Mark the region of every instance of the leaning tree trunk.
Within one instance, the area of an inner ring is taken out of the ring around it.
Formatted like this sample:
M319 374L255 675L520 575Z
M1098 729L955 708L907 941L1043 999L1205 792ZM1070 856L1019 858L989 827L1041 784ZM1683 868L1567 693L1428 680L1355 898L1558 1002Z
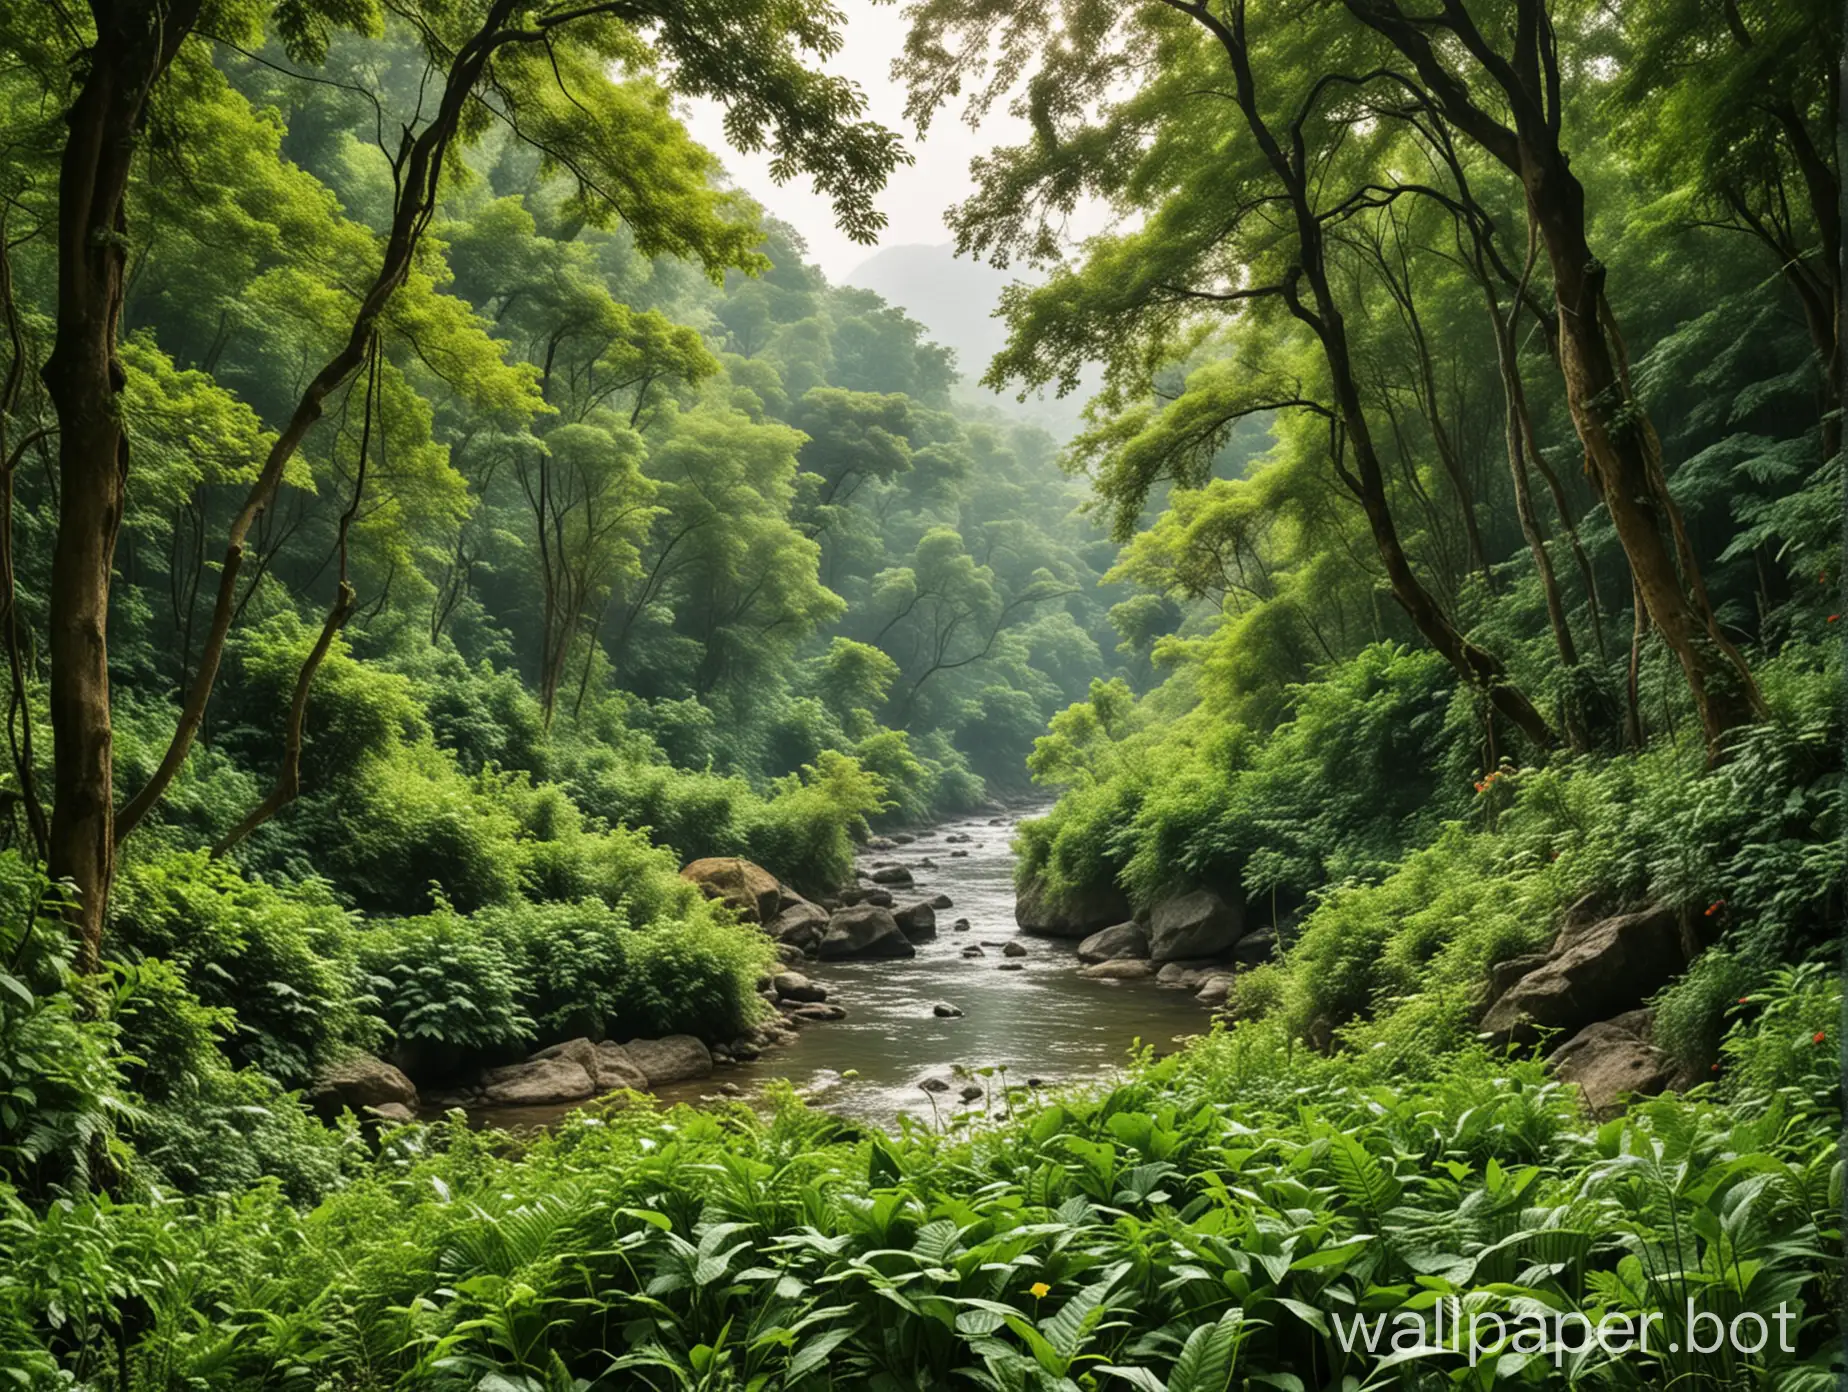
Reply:
M60 502L50 588L49 653L51 665L49 698L55 765L47 866L54 879L68 880L78 895L72 911L81 943L80 966L95 968L114 865L112 749L107 639L111 568L123 511L129 458L118 399L126 378L116 354L127 253L125 197L148 97L197 19L201 0L92 0L96 39L88 54L89 67L70 111L58 187L56 334L42 376L58 417Z
M1583 187L1562 161L1543 160L1524 142L1522 177L1553 273L1560 325L1560 353L1568 406L1650 618L1680 663L1710 750L1718 755L1729 732L1763 716L1762 700L1741 655L1720 633L1663 473L1658 439L1645 411L1631 396L1608 333L1609 307L1604 303L1603 267L1592 255L1586 235Z

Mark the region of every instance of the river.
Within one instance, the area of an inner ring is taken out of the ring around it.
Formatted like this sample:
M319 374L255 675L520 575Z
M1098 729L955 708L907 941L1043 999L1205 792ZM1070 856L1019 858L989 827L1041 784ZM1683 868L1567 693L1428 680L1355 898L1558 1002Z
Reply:
M918 1086L926 1077L941 1077L959 1089L968 1080L950 1077L952 1068L1005 1067L1013 1085L1034 1077L1050 1084L1100 1075L1123 1063L1137 1041L1171 1052L1177 1037L1206 1031L1211 1014L1186 991L1160 988L1150 981L1117 983L1080 978L1073 942L1020 934L1015 925L1012 840L1016 818L1043 810L1031 807L995 820L984 814L933 826L896 850L865 852L859 863L895 859L911 869L916 886L895 892L900 906L944 892L954 906L937 914L939 934L911 959L809 964L801 969L848 1012L844 1020L805 1026L796 1044L769 1050L757 1061L719 1070L711 1079L662 1089L664 1099L694 1101L727 1081L750 1093L769 1079L786 1078L812 1093L817 1106L859 1120L889 1126L900 1113L931 1118L931 1096ZM960 1106L953 1091L936 1097L938 1116ZM940 1002L960 1008L960 1018L936 1018L932 1008ZM1001 950L1010 941L1023 945L1026 956L1009 958ZM985 957L964 958L961 950L970 943L982 944ZM970 920L969 931L951 931L958 918Z

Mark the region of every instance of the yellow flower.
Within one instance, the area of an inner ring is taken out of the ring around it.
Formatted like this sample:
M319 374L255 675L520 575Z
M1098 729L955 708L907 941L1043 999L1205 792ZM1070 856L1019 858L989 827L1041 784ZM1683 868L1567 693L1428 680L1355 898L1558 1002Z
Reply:
M1036 1298L1042 1298L1048 1294L1051 1289L1049 1285L1043 1282L1036 1282L1029 1289L1029 1293Z

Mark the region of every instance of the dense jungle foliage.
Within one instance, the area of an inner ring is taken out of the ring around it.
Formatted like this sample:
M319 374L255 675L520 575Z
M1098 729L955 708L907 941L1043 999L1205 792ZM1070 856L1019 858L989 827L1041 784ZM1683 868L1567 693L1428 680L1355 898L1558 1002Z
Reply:
M996 108L1022 119L949 216L961 251L1017 270L996 360L961 364L900 308L824 276L793 229L736 189L682 123L687 98L723 108L727 140L820 192L856 241L881 238L877 190L908 153L827 63L867 6L788 0L55 0L0 7L0 631L9 670L0 816L0 1385L27 1389L1132 1388L1827 1388L1842 1371L1842 611L1840 13L1817 0L917 0L896 70L915 130ZM976 1106L888 1133L840 1121L775 1088L763 1107L663 1108L631 1093L585 1107L543 1137L312 1115L302 1090L355 1053L391 1054L453 1077L576 1037L734 1036L759 1021L773 944L677 874L694 857L741 854L818 898L850 880L857 841L1038 787L1059 797L1019 838L1020 887L1054 908L1118 895L1135 915L1205 886L1277 931L1203 1039L1056 1094L988 1074ZM1686 968L1649 1003L1674 1090L1598 1115L1531 1050L1478 1037L1486 983L1584 904L1674 913ZM1455 1298L1471 1313L1795 1312L1790 1340L1747 1350L1355 1349L1344 1327ZM1097 388L1074 440L1049 437L1006 394ZM1075 246L1065 228L1101 206L1110 229Z

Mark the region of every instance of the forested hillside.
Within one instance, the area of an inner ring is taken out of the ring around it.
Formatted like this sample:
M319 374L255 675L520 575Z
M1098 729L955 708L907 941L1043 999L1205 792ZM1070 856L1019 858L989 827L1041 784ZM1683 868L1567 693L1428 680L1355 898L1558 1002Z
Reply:
M53 0L0 7L0 634L9 672L0 789L0 1387L84 1389L1044 1389L1827 1388L1842 1374L1843 543L1840 12L1815 0L920 0L905 11L776 0ZM883 219L879 193L935 126L962 118L1002 136L948 215L962 269ZM964 1008L837 982L899 981L917 956L1008 985L1032 1058L909 1054L964 1027ZM918 316L813 264L798 230L725 174L733 150L816 194ZM874 72L834 75L844 26L902 26L903 132L868 116ZM1059 1069L1086 1005L1150 1022L1115 1074ZM936 919L1001 856L1012 804L1015 922ZM801 1035L864 1012L864 1059L798 1091ZM1686 1324L1703 1310L1731 1341L1612 1348L1559 1321ZM839 1100L883 1065L924 1101L895 1119ZM959 361L917 318L994 342L993 360ZM496 1131L494 1107L559 1103L538 1131ZM722 110L728 152L687 133L691 102ZM1178 1038L1166 986L1202 1001ZM1469 1345L1423 1338L1454 1306Z

